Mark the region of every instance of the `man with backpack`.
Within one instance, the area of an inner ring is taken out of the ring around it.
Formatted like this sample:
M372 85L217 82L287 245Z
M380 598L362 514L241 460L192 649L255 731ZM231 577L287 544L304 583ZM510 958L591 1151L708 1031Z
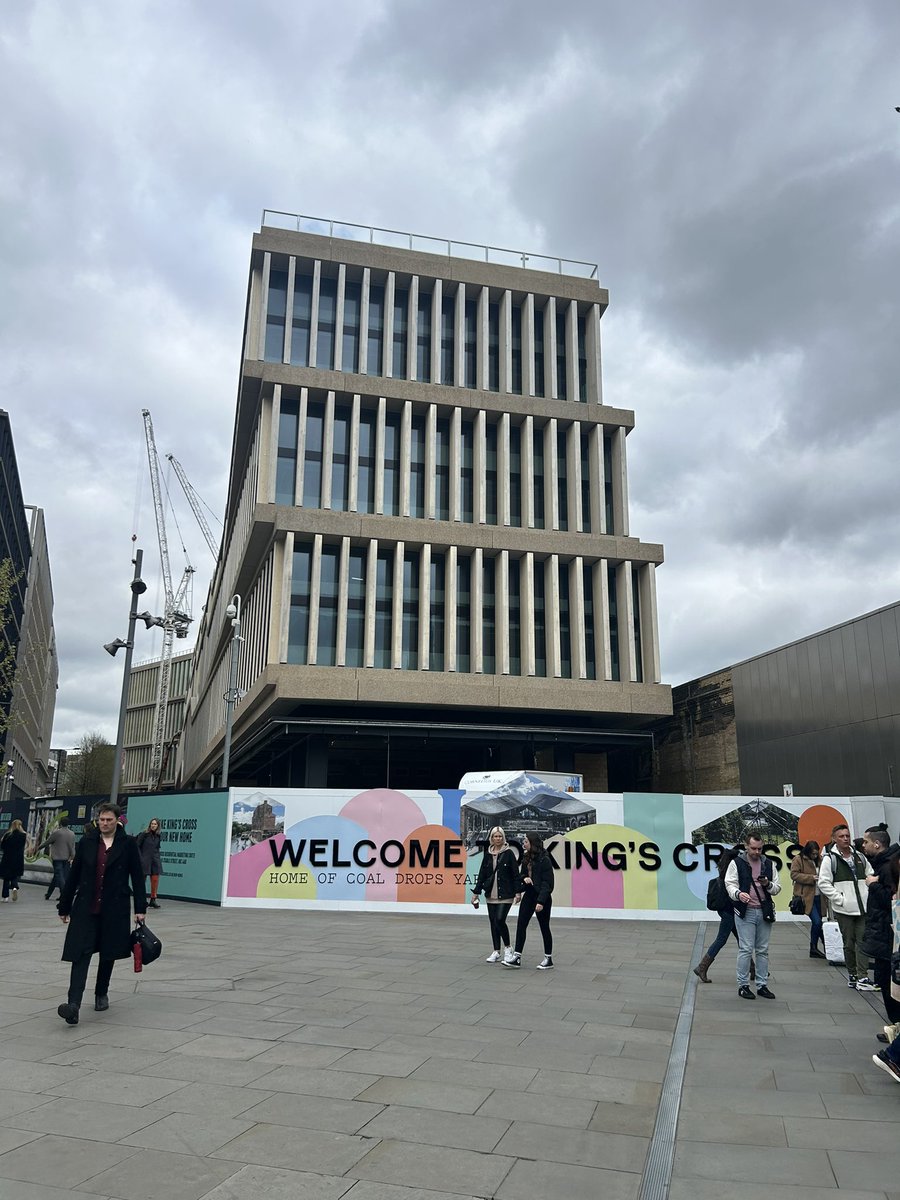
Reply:
M776 999L768 987L769 964L768 951L771 927L775 920L773 897L781 891L777 870L773 862L762 855L762 840L756 832L749 830L745 837L745 850L728 865L725 877L726 890L734 904L735 924L739 945L737 964L738 995L743 999L754 1000L757 996L764 999ZM757 991L755 995L749 988L751 960L755 960Z
M823 854L818 876L818 889L827 901L840 930L849 977L848 986L859 991L876 991L876 987L867 977L868 956L863 948L866 920L868 880L874 873L866 857L852 847L849 826L840 823L832 829L833 846Z

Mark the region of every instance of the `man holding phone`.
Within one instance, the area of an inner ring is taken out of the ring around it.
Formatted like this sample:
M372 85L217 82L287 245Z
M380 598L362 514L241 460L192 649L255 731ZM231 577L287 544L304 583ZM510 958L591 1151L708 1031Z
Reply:
M748 831L744 838L745 849L728 867L725 878L725 887L735 906L735 926L739 943L737 966L738 995L744 999L776 999L768 987L769 964L768 954L771 926L776 918L772 898L781 891L777 870L772 861L762 855L762 840L756 832ZM757 989L755 996L749 985L750 962L755 960Z

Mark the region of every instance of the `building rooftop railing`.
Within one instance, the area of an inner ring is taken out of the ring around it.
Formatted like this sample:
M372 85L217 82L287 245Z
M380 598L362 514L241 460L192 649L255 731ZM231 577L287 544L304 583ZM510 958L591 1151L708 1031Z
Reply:
M597 264L533 253L357 224L267 209L263 210L261 227L279 228L331 237L335 237L398 248L513 266L599 280Z

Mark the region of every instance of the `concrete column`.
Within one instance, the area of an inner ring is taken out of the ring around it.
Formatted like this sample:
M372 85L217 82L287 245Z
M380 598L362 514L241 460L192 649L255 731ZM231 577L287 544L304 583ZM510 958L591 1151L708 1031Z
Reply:
M321 281L321 261L317 260L314 263L311 303L310 336L309 367L317 367L317 349L318 317Z
M342 370L342 355L344 314L346 279L346 264L340 263L338 269L338 275L336 295L335 324L334 370ZM354 370L354 364L348 364L346 370Z
M321 564L323 539L321 534L315 534L313 541L313 549L311 565L311 576L310 599L308 645L308 665L315 665L317 661L318 620L321 589Z
M308 407L308 391L307 387L301 387L300 394L298 425L298 444L295 481L295 504L302 507L303 499L305 461L305 453Z
M450 453L449 457L450 483L449 509L450 520L459 522L461 518L461 414L460 408L454 408L451 413L450 422Z
M561 677L561 638L559 622L557 616L560 610L559 555L553 554L543 565L545 576L545 624L547 649L547 672L550 677ZM571 627L571 610L570 612L570 629Z
M408 303L407 324L408 328L406 362L406 378L414 381L417 377L417 349L418 327L418 304L419 282L418 276L412 275L408 295Z
M476 411L474 419L473 490L473 508L474 522L482 525L486 523L486 414L482 408Z
M246 328L244 347L244 356L248 359L260 359L264 356L259 353L260 337L260 328L265 329L265 323L260 321L267 298L267 293L264 300L262 289L262 267L251 267L248 303L248 318Z
M336 652L335 662L337 666L346 666L346 648L347 616L349 581L349 567L350 537L342 537L341 542L339 565Z
M556 306L555 297L551 296L547 301L544 311L544 355L545 377L545 397L558 398L557 368L556 357L557 346L556 329Z
M498 558L495 588L497 608L496 617L496 655L498 674L509 675L510 669L509 624L509 552L503 549Z
M557 422L555 418L551 418L544 427L543 445L544 449L544 493L545 529L559 530L558 491L558 472L556 438Z
M402 669L402 628L403 606L403 576L405 543L399 540L395 547L393 570L392 611L392 645L391 662L394 669Z
M603 426L594 425L590 429L588 439L589 477L591 528L592 534L606 533L605 505L605 480L603 462Z
M389 271L386 276L384 299L383 360L383 375L387 378L393 377L393 335L395 284L395 275L394 271Z
M523 395L530 396L535 396L535 369L534 352L535 346L534 323L534 294L528 293L525 297L522 306L522 358L523 378L522 383Z
M283 362L288 365L291 361L291 357L294 297L296 269L296 257L290 256L288 264L288 275L285 314L285 331L283 357Z
M430 585L431 543L423 543L420 556L420 594L419 617L419 670L430 670Z
M374 511L378 514L384 514L384 476L386 397L378 397L376 424L375 469L375 486Z
M578 556L569 563L570 628L572 653L572 679L587 679L585 618L583 558Z
M524 419L521 429L521 456L522 496L522 512L523 528L535 528L534 511L534 466L533 453L534 419L529 413Z
M269 663L287 663L288 651L293 569L294 537L293 531L287 531L284 538L282 558L282 569L280 593L273 588L273 598L280 594L280 603L276 620L276 614L273 610L271 628L272 634L268 658ZM277 538L274 546L279 547Z
M580 398L580 376L577 333L578 329L577 302L573 300L567 304L565 329L566 341L566 383L568 400L572 402L578 402Z
M573 422L566 431L567 496L568 516L568 527L570 531L583 532L581 496L582 491L581 464L581 423Z
M597 679L612 680L611 638L610 629L610 612L608 588L608 560L600 559L594 565L592 569L595 641L597 660Z
M268 294L270 285L271 259L271 253L267 251L263 257L263 266L260 290L260 311L259 334L257 350L257 358L261 361L265 359L265 350L267 323Z
M512 393L512 298L510 290L506 290L501 294L499 308L500 346L500 366L499 389L500 393Z
M429 404L426 415L425 462L425 518L430 519L435 519L436 509L436 479L437 405Z
M509 527L511 519L510 439L510 417L508 413L502 413L498 421L497 444L498 502L498 525Z
M258 461L257 486L257 502L262 503L276 503L276 476L278 457L278 444L282 388L280 384L273 384L271 402L263 396L260 414L260 451ZM262 436L266 428L266 437Z
M476 387L482 390L488 390L488 321L489 293L487 287L483 287L478 291L477 304L476 369Z
M631 562L623 561L616 567L616 596L618 620L618 637L620 676L622 681L636 681L637 675L634 648L634 613L631 568Z
M471 659L473 673L483 673L483 550L477 547L472 554L470 564L470 600L471 612L470 625Z
M447 548L445 570L445 670L456 672L457 626L457 557L458 553L456 545L452 545Z
M358 468L361 398L359 394L354 394L352 399L351 412L351 421L349 445L349 464L348 511L355 513L358 509Z
M368 350L368 315L371 280L370 267L363 268L361 287L360 314L360 341L359 350L358 373L363 374L368 374L367 360Z
M535 655L534 587L534 552L527 552L520 561L521 627L521 655L523 675L534 676L536 668Z
M626 434L623 428L619 427L614 430L612 437L612 473L614 530L608 532L614 532L620 536L629 536L629 525L626 450Z
M333 465L334 419L335 395L334 391L328 391L326 400L323 433L322 474L322 495L321 506L324 511L331 508Z
M643 683L660 683L661 676L655 572L656 563L647 563L639 568L638 574L639 584L641 643L643 666Z
M442 319L443 291L442 280L438 278L433 281L432 295L431 344L431 382L436 383L441 383L441 341Z
M372 538L368 543L367 556L365 594L364 645L364 665L368 668L374 668L376 605L376 584L378 541Z
M600 306L594 303L589 311L586 324L587 391L587 397L588 403L603 404L602 388L601 352L600 321L601 317Z
M465 284L461 282L457 286L455 317L454 360L454 385L458 387L465 387L465 297L466 293Z
M410 474L412 402L407 400L403 404L401 415L400 446L400 515L409 517L410 513Z

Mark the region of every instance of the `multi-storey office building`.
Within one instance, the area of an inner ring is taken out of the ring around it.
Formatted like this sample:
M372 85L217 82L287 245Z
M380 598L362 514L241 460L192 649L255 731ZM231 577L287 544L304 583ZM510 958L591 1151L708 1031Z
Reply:
M605 752L642 735L650 718L671 712L670 691L660 683L655 578L663 549L629 535L625 441L634 415L602 403L600 325L608 293L576 263L543 270L402 249L264 225L253 244L223 552L201 627L183 747L183 778L205 784L221 764L231 625L224 612L235 593L242 597L242 622L232 780L273 784L453 785L466 768L532 765L585 770L593 784L605 783Z
M192 654L186 653L172 657L161 769L151 773L157 699L159 690L161 659L155 659L131 666L124 733L124 754L121 787L122 792L149 791L172 786L176 780L177 745L182 733L191 672Z

